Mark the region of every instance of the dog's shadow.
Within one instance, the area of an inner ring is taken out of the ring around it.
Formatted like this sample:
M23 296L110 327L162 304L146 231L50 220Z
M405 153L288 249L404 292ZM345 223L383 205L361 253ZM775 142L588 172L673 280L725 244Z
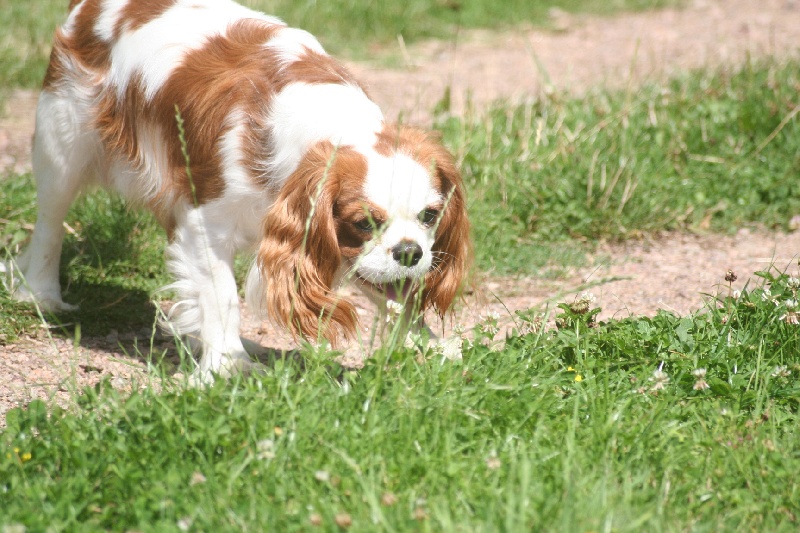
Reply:
M165 332L158 324L157 317L161 313L157 306L144 291L116 291L113 286L97 285L80 289L83 297L79 311L45 316L51 335L67 340L87 351L112 357L127 358L156 368L166 375L192 372L199 354L192 354L188 343ZM286 349L264 346L252 340L242 337L242 343L253 361L271 369L279 363L289 364L301 371L305 368L305 360L299 348ZM88 307L87 301L96 299L107 302L104 307ZM109 303L108 297L112 294L117 297ZM99 367L95 371L104 371Z
M64 339L90 352L130 359L148 365L154 366L166 375L189 372L195 367L192 359L197 360L198 354L192 354L188 343L171 335L161 324L168 302L155 300L151 292L140 289L133 289L110 279L99 282L79 281L70 285L65 285L65 300L78 306L78 311L44 315L50 335ZM279 360L303 367L303 358L299 349L287 349L265 346L248 339L241 339L252 359L271 369Z
M112 284L84 284L72 293L80 308L74 312L45 315L47 326L53 336L69 340L86 350L106 354L114 354L154 366L167 375L190 371L195 365L189 358L197 358L198 354L192 354L188 343L169 334L159 325L159 317L164 317L164 312L146 291L126 289ZM285 363L290 362L299 369L305 368L304 359L299 348L288 349L265 346L253 340L241 338L245 348L253 360L268 368L273 368L279 361Z

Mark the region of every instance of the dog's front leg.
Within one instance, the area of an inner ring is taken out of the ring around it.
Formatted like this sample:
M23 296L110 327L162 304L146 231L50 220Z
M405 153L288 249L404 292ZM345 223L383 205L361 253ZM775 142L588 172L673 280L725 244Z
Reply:
M191 380L196 384L212 382L215 374L225 377L252 370L254 366L244 348L239 335L240 317L239 303L233 269L234 250L227 231L207 213L203 206L189 210L174 232L167 253L169 258L168 265L176 280L169 288L177 290L179 300L170 312L169 325L176 334L186 337L194 349L200 352L200 359Z

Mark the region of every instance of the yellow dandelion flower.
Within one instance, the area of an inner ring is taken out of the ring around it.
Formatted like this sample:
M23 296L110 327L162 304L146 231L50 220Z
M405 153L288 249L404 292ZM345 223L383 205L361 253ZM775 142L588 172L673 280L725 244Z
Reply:
M583 377L579 374L577 374L574 379L575 382L579 382L583 381Z
M567 371L575 371L575 368L571 367L573 366L568 366Z
M27 453L23 453L20 457L23 462L26 462L32 459L32 454L29 452L25 452Z

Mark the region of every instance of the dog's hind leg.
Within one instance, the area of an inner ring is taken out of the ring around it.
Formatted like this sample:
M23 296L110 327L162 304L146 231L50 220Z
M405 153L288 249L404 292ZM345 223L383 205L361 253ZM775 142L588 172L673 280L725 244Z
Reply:
M38 214L31 240L26 250L16 261L15 286L14 295L18 300L36 301L43 310L52 311L73 310L77 307L63 302L59 280L59 267L64 231L63 225L68 209L84 183L91 178L87 174L97 147L96 135L79 119L83 114L74 100L45 91L41 94L38 106L32 156L32 164L37 186Z

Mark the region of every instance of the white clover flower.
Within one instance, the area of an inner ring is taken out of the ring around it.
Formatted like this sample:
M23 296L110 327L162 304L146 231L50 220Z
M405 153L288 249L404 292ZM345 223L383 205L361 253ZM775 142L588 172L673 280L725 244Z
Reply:
M201 472L195 471L192 475L190 479L190 486L194 486L196 485L205 483L207 480L206 478Z
M772 377L788 377L791 375L791 371L784 365L780 365L782 366L777 366L771 374Z
M265 439L257 442L256 447L257 452L256 457L261 460L270 460L275 458L275 442L271 439Z
M669 376L664 372L661 370L656 370L653 374L653 380L657 382L659 382L668 383L670 380Z
M579 297L579 301L583 301L590 304L596 302L596 298L592 293L588 291L583 291Z
M493 337L499 333L499 329L496 325L489 323L484 323L481 327L482 331L486 334L492 337Z
M579 295L573 303L569 306L571 310L575 313L582 315L588 313L591 308L592 304L595 304L596 298L591 292L585 291Z
M387 300L386 306L388 314L393 314L398 315L403 312L404 307L403 304L397 302L393 300Z
M486 317L480 327L482 332L489 336L494 337L501 330L496 326L501 316L496 312L492 310Z
M393 300L387 300L386 305L386 322L389 323L394 322L398 317L402 315L404 308L403 304L397 302Z
M711 387L709 385L705 380L706 372L706 368L697 368L691 373L696 379L694 386L693 384L693 389L698 391L705 390Z
M462 348L464 340L459 336L454 336L448 338L442 339L437 342L434 347L435 352L443 356L446 360L455 361L462 360L463 358Z
M779 320L783 321L791 325L800 325L800 312L790 311L779 317Z
M654 382L654 383L650 390L653 391L663 390L665 387L665 385L669 383L670 379L666 372L662 371L663 363L661 364L657 370L654 371L653 376L649 379Z
M502 461L497 457L496 452L493 451L486 460L486 466L491 470L495 470L499 469L502 465Z

